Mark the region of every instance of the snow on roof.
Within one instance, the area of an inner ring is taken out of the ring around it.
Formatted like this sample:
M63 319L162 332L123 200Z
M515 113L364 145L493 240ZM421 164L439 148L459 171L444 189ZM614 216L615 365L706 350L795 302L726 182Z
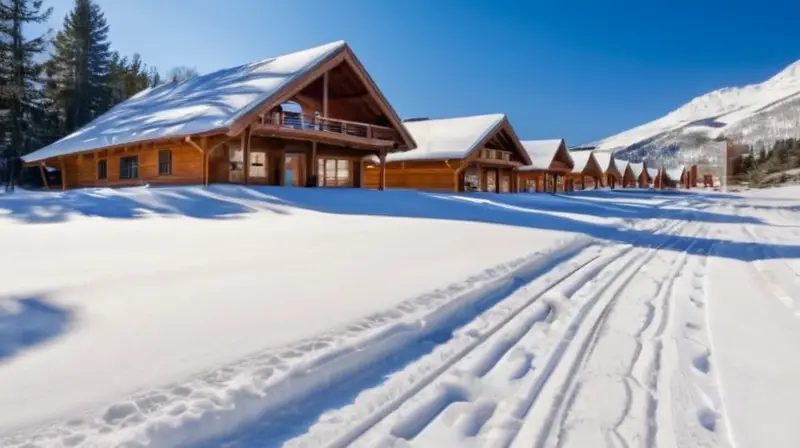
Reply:
M620 174L624 176L624 174L627 168L630 164L628 161L623 160L614 158L614 162L620 172Z
M572 173L582 173L588 164L593 152L594 151L571 151L570 154L574 162Z
M624 166L620 167L619 161L615 161L610 152L602 152L594 151L594 155L603 172L606 173L613 167L619 171L621 176L624 172ZM593 152L591 151L582 151L585 152Z
M658 175L659 170L656 168L652 168L648 167L647 170L649 177L654 178Z
M120 104L77 131L50 145L24 156L23 161L29 162L111 146L164 138L179 137L227 128L238 119L268 99L295 78L311 70L332 54L346 47L345 41L337 41L316 47L231 68L221 70L177 83L169 83L143 91Z
M678 166L666 169L665 172L667 178L673 181L680 181L682 176L685 171L685 165L680 165Z
M638 179L641 175L644 170L644 163L642 162L636 163L632 162L628 162L634 176L634 177Z
M462 159L472 152L505 118L505 114L490 114L476 116L406 122L405 126L417 144L417 148L406 152L388 154L387 162L418 160Z
M563 142L563 139L552 139L548 140L527 140L521 142L532 161L531 165L520 167L520 171L545 170L549 169L552 162L555 157L560 146Z

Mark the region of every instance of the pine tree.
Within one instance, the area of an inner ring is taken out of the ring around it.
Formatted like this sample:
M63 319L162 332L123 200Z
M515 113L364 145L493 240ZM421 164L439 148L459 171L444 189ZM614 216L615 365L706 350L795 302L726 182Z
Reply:
M5 153L7 157L17 157L33 149L31 139L36 130L36 121L39 116L42 104L41 83L42 64L36 60L36 56L43 52L49 36L49 32L31 39L26 39L22 30L28 24L45 22L49 17L52 8L42 10L42 0L0 0L0 61L0 76L2 83L0 90L3 112L1 118Z
M63 29L58 33L54 42L54 53L50 62L52 68L53 80L56 84L53 99L58 105L61 111L64 131L69 133L84 125L109 108L112 103L109 99L110 92L108 86L111 58L110 45L108 39L108 25L104 16L98 5L91 0L75 0L75 6L65 17Z

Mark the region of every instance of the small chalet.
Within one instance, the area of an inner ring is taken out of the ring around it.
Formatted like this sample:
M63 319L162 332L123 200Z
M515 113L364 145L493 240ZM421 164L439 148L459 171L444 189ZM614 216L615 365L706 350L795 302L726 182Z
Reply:
M577 183L582 190L587 188L586 180L588 177L594 189L602 187L602 179L604 175L603 170L594 155L594 151L570 151L570 155L574 161L574 166L568 177L568 178L573 190Z
M629 162L623 160L615 159L618 168L621 172L622 176L620 184L623 188L632 188L636 186L637 181L634 175Z
M501 192L518 192L517 167L530 164L531 160L519 140L507 117L502 114L485 115L444 119L421 119L407 120L404 125L417 144L417 148L410 151L389 154L383 164L373 156L365 158L365 182L368 187L376 187L379 182L379 168L385 165L386 187L431 190Z
M663 169L664 179L664 186L672 188L687 188L688 183L687 178L687 171L684 165L680 165L675 167Z
M645 166L647 175L651 182L647 184L648 187L652 186L654 188L663 188L661 181L662 180L661 173L662 170L659 168L650 168Z
M534 192L549 192L564 191L566 176L572 170L574 163L563 139L555 139L551 140L530 140L521 142L531 160L531 164L519 168L519 174L521 191Z
M634 187L643 188L649 188L652 181L652 178L647 167L645 162L640 162L636 163L632 162L629 162L629 167L633 176L633 179L630 186Z
M154 184L207 184L211 182L295 186L360 187L363 183L360 160L367 154L383 159L389 154L412 149L417 146L400 119L356 56L343 40L317 47L203 75L178 83L169 83L146 90L125 101L76 132L23 158L28 166L51 167L61 170L62 188Z
M622 171L617 164L621 162L617 162L611 154L612 153L594 151L593 155L603 172L602 180L602 184L612 189L621 184L622 178Z

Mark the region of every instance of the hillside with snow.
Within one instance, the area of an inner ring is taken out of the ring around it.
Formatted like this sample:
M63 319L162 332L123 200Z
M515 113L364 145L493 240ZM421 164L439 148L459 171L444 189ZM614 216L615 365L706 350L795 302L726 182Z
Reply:
M643 160L668 162L672 160L686 162L705 157L713 161L715 156L702 148L715 139L727 138L737 143L770 148L775 140L800 136L800 61L797 61L776 75L762 83L738 87L723 88L695 98L683 106L661 118L594 143L598 150L612 152L622 158L637 161Z

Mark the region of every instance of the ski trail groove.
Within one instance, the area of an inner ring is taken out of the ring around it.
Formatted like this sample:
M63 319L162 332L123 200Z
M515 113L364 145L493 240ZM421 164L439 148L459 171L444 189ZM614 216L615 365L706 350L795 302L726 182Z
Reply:
M515 446L535 439L535 446L546 446L555 435L554 443L558 443L558 433L577 386L576 377L594 350L598 336L619 293L633 280L635 276L660 249L674 243L677 237L672 234L686 225L682 221L671 226L665 233L671 235L661 246L640 249L616 271L612 279L605 287L593 290L593 295L582 308L573 331L568 334L554 354L552 372L556 380L546 381L526 416L526 422L515 441ZM579 325L586 319L591 325ZM617 435L617 440L623 439Z

